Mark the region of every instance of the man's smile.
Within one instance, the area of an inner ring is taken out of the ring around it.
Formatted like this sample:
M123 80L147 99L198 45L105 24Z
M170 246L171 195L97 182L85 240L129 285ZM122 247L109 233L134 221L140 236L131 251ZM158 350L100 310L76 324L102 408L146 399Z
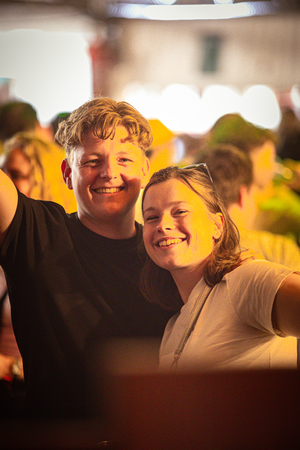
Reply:
M123 190L125 188L123 187L110 187L112 188L105 187L107 188L103 188L93 189L94 192L102 194L108 194L117 193Z

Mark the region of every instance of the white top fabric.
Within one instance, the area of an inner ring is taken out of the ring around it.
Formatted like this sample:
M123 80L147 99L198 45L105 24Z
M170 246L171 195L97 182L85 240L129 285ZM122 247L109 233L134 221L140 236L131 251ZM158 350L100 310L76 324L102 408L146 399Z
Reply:
M271 318L273 302L277 291L283 280L294 271L284 266L263 260L253 260L243 264L231 272L225 275L219 284L214 287L205 303L194 328L184 348L177 365L178 370L207 370L240 369L297 368L297 340L293 337L282 337L273 329ZM171 318L166 327L160 350L160 371L170 370L174 358L174 354L184 333L193 306L206 285L202 278L191 293L187 303L182 307L180 312Z

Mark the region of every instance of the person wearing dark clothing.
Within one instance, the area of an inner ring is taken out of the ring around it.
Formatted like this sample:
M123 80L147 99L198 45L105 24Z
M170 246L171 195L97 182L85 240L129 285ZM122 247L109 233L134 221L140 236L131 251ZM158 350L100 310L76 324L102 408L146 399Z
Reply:
M90 412L89 401L89 362L86 357L107 339L116 337L127 338L161 338L168 319L172 313L149 303L142 295L139 288L139 280L144 258L140 225L134 221L135 204L141 190L147 180L149 165L144 153L151 143L151 130L146 120L132 107L124 102L118 103L106 98L99 98L87 102L72 113L59 127L56 138L66 151L67 157L62 164L63 177L69 189L73 189L77 201L78 211L69 215L58 203L31 199L17 191L10 179L1 171L0 211L1 263L5 271L12 311L14 330L23 360L27 394L25 406L25 417L55 419L60 418L71 419L88 417Z

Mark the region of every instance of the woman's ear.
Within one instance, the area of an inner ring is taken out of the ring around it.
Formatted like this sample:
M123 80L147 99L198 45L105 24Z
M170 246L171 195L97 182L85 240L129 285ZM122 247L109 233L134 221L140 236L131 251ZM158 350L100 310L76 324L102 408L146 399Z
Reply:
M72 190L73 188L72 183L71 172L71 168L66 158L62 161L61 168L62 174L64 181L68 188L68 189Z
M224 218L222 214L220 213L218 213L214 215L214 220L215 224L213 238L217 240L218 239L221 237L223 229L224 223Z

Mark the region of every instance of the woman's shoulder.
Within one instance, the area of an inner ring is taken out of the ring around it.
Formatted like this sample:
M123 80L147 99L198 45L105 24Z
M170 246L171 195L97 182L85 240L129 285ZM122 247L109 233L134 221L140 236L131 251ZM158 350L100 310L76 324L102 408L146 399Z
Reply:
M246 259L241 262L239 266L235 268L230 272L226 274L223 278L228 279L233 278L231 279L242 277L240 276L245 276L249 278L253 277L254 275L259 276L259 275L264 276L267 274L273 274L275 275L284 274L288 275L294 271L290 268L280 264L263 259L257 258L253 259Z

